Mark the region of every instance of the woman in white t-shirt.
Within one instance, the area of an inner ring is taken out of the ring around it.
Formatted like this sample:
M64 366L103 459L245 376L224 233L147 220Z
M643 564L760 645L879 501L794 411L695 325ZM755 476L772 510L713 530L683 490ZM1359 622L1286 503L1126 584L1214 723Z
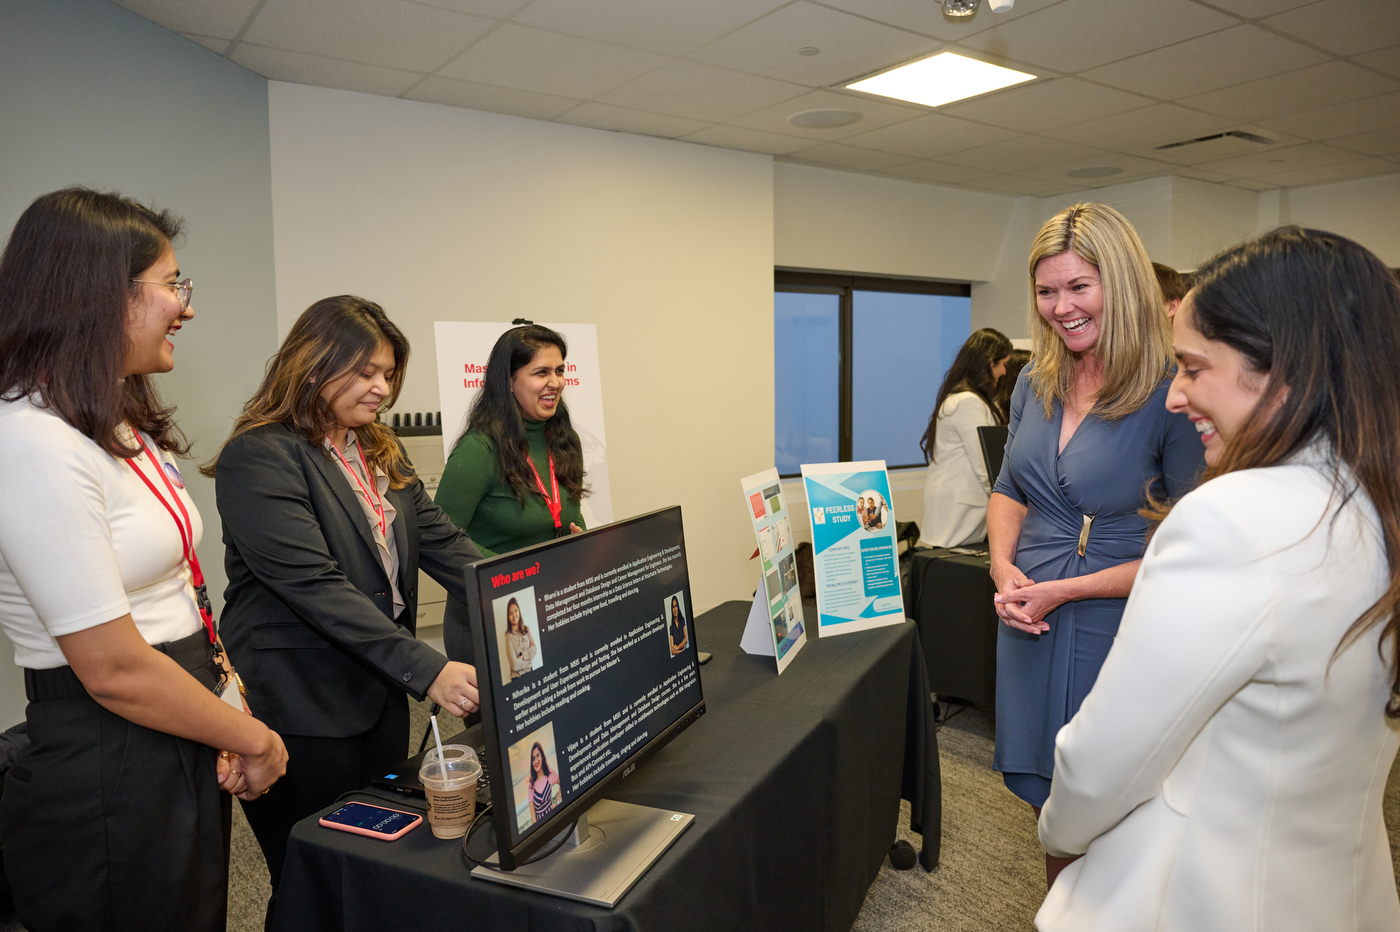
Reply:
M976 428L1004 423L992 401L996 381L1002 376L1013 348L1008 338L992 328L983 328L972 334L959 351L942 384L920 446L928 462L920 543L927 546L956 547L986 539L986 511L993 477L988 476Z
M191 282L181 279L171 243L181 227L176 218L114 194L71 188L40 197L22 214L0 258L0 537L0 619L25 677L30 745L7 772L0 812L5 868L20 919L31 932L77 928L220 929L225 925L231 793L254 799L282 774L287 756L279 737L241 708L204 602L196 548L204 528L173 456L187 448L148 376L173 369L173 336L190 317Z

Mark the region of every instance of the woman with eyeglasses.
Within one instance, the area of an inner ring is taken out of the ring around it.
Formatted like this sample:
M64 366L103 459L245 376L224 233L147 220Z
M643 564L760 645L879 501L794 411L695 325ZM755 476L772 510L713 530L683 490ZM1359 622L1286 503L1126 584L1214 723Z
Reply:
M0 620L24 672L30 745L7 772L0 816L6 873L20 919L29 930L130 927L223 931L227 899L231 793L254 800L282 774L288 757L279 736L244 711L208 612L196 550L204 528L175 459L188 449L149 376L174 368L174 335L192 318L190 280L182 280L171 243L181 230L177 218L119 196L74 187L40 197L21 215L0 259L0 493Z

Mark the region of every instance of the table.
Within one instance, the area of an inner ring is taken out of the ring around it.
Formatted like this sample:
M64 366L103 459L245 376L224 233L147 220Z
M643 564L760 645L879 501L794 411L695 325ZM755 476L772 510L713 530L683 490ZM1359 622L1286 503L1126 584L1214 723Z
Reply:
M997 633L1001 624L992 606L996 588L990 576L990 557L953 554L942 547L915 551L906 599L906 613L916 621L925 653L929 686L936 694L957 697L989 709L995 705L996 656Z
M615 787L609 796L627 802L689 812L696 820L613 910L471 879L457 840L436 840L424 826L391 843L321 828L318 813L299 823L291 833L274 926L278 930L328 929L426 932L471 929L552 930L848 930L895 837L901 795L912 802L911 828L925 837L920 859L928 870L937 865L941 809L936 733L916 627L912 621L838 637L812 638L780 677L771 658L746 655L737 647L750 604L731 601L695 618L696 645L715 656L701 670L707 713Z

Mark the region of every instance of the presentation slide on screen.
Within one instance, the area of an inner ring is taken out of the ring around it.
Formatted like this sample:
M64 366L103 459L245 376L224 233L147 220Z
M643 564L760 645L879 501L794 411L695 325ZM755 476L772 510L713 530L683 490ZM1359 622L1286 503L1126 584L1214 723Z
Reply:
M791 521L776 468L770 469L741 480L749 514L758 540L760 571L763 578L762 596L768 606L761 616L752 611L750 625L756 621L765 627L764 652L775 657L779 675L806 642L791 528ZM744 648L755 654L760 651L750 649L750 632L746 629L743 641Z
M895 520L885 461L801 465L812 525L820 636L841 634L904 621L904 612L899 573Z
M699 702L701 693L678 511L591 533L586 538L479 570L482 612L495 645L491 685L501 753L507 767L516 842L556 809L565 805Z

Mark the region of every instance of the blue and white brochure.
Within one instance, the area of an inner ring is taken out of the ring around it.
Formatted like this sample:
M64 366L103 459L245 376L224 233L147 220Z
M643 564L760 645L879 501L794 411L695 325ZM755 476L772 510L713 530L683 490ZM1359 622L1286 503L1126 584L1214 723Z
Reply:
M812 529L820 636L838 635L903 622L905 616L899 574L896 525L885 461L801 465Z

